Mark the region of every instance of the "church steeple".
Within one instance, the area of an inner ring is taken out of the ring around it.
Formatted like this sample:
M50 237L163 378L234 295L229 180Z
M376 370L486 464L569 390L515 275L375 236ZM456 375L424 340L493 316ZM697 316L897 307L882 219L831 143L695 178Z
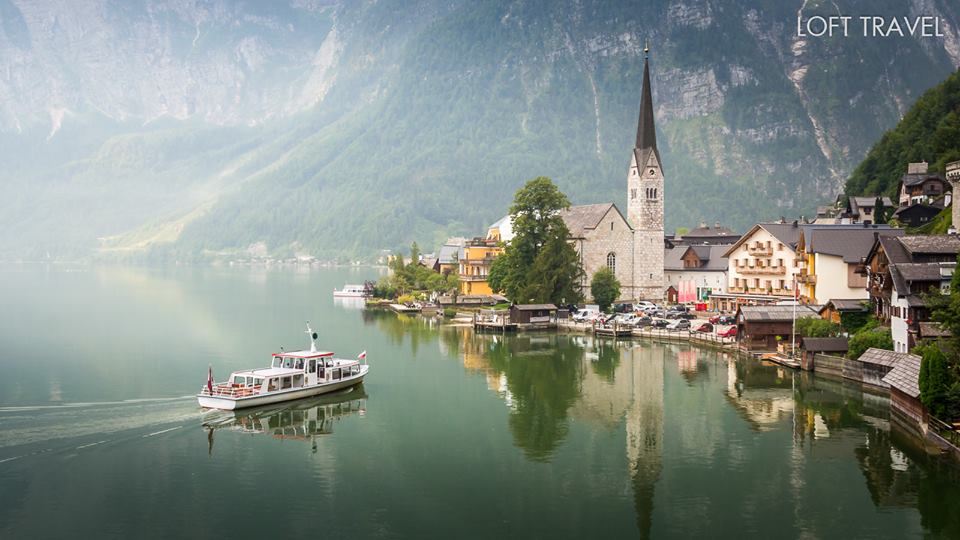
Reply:
M638 150L652 150L656 155L658 162L660 158L656 142L656 137L650 80L648 59L649 45L644 47L644 69L640 111L637 130L636 143L635 148ZM640 155L648 155L648 152L639 152Z

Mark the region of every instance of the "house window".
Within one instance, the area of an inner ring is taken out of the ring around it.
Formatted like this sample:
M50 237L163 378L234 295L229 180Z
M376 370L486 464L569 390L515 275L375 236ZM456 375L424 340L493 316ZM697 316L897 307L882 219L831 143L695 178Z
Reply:
M615 253L610 252L607 256L606 262L607 266L612 272L616 273L616 257Z
M610 225L610 229L612 232L614 228L614 224L611 220Z

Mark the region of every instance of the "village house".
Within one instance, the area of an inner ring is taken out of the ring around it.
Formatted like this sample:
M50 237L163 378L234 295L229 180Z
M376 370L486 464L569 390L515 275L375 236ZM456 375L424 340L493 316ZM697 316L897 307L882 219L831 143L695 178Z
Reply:
M672 246L687 245L727 245L732 244L740 239L740 235L729 228L722 226L719 222L715 222L713 227L708 226L705 222L701 221L697 227L681 235L676 235L668 236L667 239Z
M840 326L841 330L846 331L852 326L859 326L869 314L868 299L830 299L820 308L819 313L822 318Z
M799 272L795 249L800 233L799 222L788 223L782 222L757 224L726 249L723 256L727 258L727 292L711 295L711 308L725 311L735 311L740 304L773 304L786 300L792 300L796 277Z
M875 223L876 219L876 210L875 206L877 198L876 196L854 196L849 198L847 208L843 217L848 217L850 223ZM889 197L882 197L881 200L888 217L894 212L895 206Z
M724 254L730 246L724 245L681 245L665 250L664 261L664 271L668 288L673 287L677 292L677 301L683 302L707 301L713 294L723 294L726 290L728 262Z
M877 225L859 224L861 225L802 226L797 244L797 253L800 263L798 278L801 300L806 303L822 305L832 299L858 299L867 300L869 295L866 289L866 277L857 271L862 260L871 249L877 236L902 236L905 232L901 229L893 229L886 225Z
M476 238L467 242L458 261L459 270L460 292L465 295L489 295L493 294L488 282L489 273L494 259L503 251L497 241L489 238Z
M928 162L922 162L908 164L908 172L901 176L898 191L899 195L898 200L899 206L909 206L914 204L929 203L950 193L950 187L942 174L928 172Z
M896 352L909 352L917 343L920 323L931 319L923 296L933 291L948 292L950 281L955 270L957 254L960 250L960 238L956 235L896 236L879 236L871 250L865 258L861 271L866 273L870 301L874 308L876 317L890 326Z
M437 265L436 269L440 274L459 273L459 264L460 256L467 242L466 238L458 237L451 237L440 248L437 254Z

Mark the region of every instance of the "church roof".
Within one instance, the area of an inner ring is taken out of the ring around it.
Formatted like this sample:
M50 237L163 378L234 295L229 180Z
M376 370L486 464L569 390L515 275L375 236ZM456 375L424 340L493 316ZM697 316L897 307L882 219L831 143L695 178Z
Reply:
M602 203L600 204L593 204L572 206L567 209L561 211L560 215L564 221L569 231L571 237L576 238L583 237L587 229L595 229L600 222L612 207L621 217L628 226L629 224L613 203Z
M655 154L658 163L662 163L657 147L653 108L648 59L645 57L640 111L639 115L635 148L635 155L638 167L644 167L649 159L651 151Z

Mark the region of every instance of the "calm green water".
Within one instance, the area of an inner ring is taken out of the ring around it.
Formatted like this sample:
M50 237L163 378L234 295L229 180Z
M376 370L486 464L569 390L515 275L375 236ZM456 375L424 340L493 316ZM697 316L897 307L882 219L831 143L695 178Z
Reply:
M960 477L953 463L926 455L890 422L887 400L845 385L686 346L596 341L579 335L474 336L470 331L388 313L367 312L332 300L332 288L376 276L376 270L205 269L74 269L32 266L0 268L0 538L320 537L325 538L616 538L649 537L861 538L960 537ZM320 344L346 357L367 349L372 371L364 386L336 396L236 414L200 411L191 396L204 384L208 363L222 379L231 370L265 364L273 350L303 348L305 319L321 331Z

